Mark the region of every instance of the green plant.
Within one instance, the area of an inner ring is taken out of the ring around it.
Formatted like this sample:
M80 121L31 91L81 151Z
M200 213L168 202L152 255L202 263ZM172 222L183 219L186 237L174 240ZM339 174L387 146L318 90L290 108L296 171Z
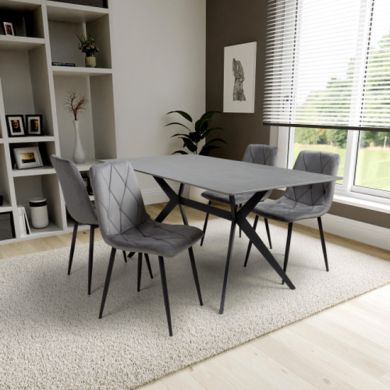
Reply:
M96 46L95 39L91 36L90 35L86 36L82 35L84 36L77 36L77 37L79 41L79 48L81 52L85 53L87 57L93 56L100 51L98 47Z
M168 112L167 115L178 114L188 122L188 125L177 121L168 123L166 126L182 126L187 131L184 133L176 133L171 137L180 139L183 143L183 150L177 150L172 154L191 154L208 155L213 150L219 148L223 144L227 142L220 138L214 138L210 139L210 135L216 131L223 130L219 127L210 127L210 122L215 114L220 114L216 111L209 111L205 113L194 123L192 117L184 111L177 110ZM199 143L204 140L206 141L199 151Z

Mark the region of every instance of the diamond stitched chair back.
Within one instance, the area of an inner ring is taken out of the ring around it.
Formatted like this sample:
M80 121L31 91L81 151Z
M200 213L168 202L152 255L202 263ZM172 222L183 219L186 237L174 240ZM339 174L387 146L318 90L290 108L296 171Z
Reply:
M324 183L287 188L284 195L275 201L267 203L259 203L254 210L255 214L265 217L287 222L288 226L287 239L284 260L284 270L286 273L287 268L293 224L293 223L305 219L317 218L324 258L326 271L329 271L329 269L326 246L321 217L329 211L332 204L335 188L335 181ZM301 151L297 158L293 169L329 175L333 176L337 175L339 163L339 154L311 151ZM251 245L248 245L247 255L243 266L247 266Z
M154 254L158 256L163 294L169 333L172 337L172 326L165 268L164 257L174 257L183 250L188 248L192 271L200 305L203 304L192 245L201 238L202 232L195 227L183 225L170 225L153 221L146 212L142 197L135 174L130 162L117 160L104 163L93 166L90 171L94 191L98 217L102 235L106 243L112 247L106 277L100 309L99 318L102 318L117 249L133 252Z
M98 226L98 222L95 209L90 199L83 179L80 173L74 163L68 160L52 155L50 158L60 183L64 197L67 210L74 220L74 224L70 252L68 266L68 275L70 275L72 266L77 235L79 225L90 225L90 231L89 254L88 271L88 294L91 294L92 275L93 265L94 237L95 230ZM127 262L127 258L125 253L123 253L125 262ZM149 271L151 273L150 263L148 263Z

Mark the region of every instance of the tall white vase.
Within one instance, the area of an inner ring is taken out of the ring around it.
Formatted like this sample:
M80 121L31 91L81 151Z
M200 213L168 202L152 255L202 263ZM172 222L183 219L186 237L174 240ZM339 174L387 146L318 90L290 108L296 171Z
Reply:
M75 142L74 146L73 159L76 164L81 164L85 162L86 158L84 150L81 141L79 131L79 122L76 120L73 121L75 133Z

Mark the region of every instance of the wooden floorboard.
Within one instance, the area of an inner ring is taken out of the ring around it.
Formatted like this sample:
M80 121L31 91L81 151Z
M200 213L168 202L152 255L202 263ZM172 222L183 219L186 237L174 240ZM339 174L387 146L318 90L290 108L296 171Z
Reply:
M144 390L214 390L299 389L360 389L364 390L379 389L390 389L390 284L264 336L207 360L160 379L140 388ZM0 245L0 259L69 246L71 234L56 236L4 245ZM327 240L375 256L390 260L390 252L327 234ZM187 209L189 220L203 220L204 214ZM315 230L302 226L296 226L297 230L306 234L319 236ZM174 223L182 222L176 209L166 222ZM148 206L148 213L153 217L159 213L161 205ZM79 232L78 242L88 243L88 232Z

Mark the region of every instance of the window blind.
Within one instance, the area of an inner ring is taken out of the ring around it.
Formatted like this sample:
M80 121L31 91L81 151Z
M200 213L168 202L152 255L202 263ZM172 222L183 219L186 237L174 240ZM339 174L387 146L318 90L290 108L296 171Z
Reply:
M283 126L390 131L390 0L268 0L265 84L263 119L265 124Z

